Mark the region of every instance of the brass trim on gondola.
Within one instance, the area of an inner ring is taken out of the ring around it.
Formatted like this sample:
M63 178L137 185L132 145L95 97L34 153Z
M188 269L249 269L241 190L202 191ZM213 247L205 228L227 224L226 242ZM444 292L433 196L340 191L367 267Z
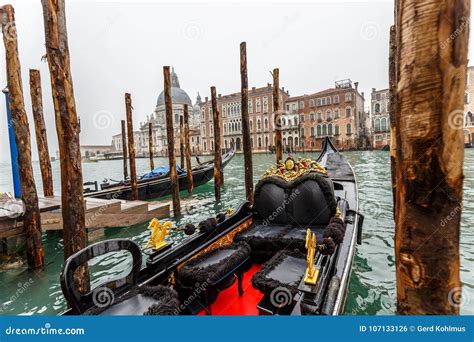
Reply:
M202 255L212 252L218 248L232 244L235 236L237 234L244 230L248 229L253 222L251 217L247 220L228 233L220 238L209 246L197 253L189 259L177 266L177 270L181 269L184 266L195 259Z
M312 172L316 172L324 176L328 176L328 172L321 164L314 160L309 158L300 158L296 161L292 158L289 157L285 162L280 161L274 165L263 174L262 178L274 176L284 179L286 181L291 181L305 174Z

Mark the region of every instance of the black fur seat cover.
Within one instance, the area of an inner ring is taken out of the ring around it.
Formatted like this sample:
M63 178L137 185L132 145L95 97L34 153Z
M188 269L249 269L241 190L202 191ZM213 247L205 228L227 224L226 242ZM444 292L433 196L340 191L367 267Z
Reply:
M109 296L110 293L106 289L103 293L104 297L104 301L111 301L111 304L102 306L100 302L100 292L97 292L97 297L98 305L90 309L83 314L88 315L103 315L107 316L138 315L176 315L179 311L179 302L177 292L170 288L160 285L155 286L143 286L132 290L117 299ZM100 289L95 291L101 291Z
M230 245L221 247L209 253L197 258L181 268L177 275L178 287L195 287L197 283L202 284L206 283L211 285L220 280L250 257L250 248L248 244L244 242L238 242Z
M236 236L236 241L246 241L252 249L252 256L256 262L266 261L277 252L283 249L292 249L296 248L304 251L306 228L310 227L316 234L319 239L322 235L322 231L336 211L337 206L331 181L326 177L315 172L302 175L291 182L275 176L266 177L259 181L255 189L254 202L254 223L252 227Z
M297 250L287 251L281 251L276 254L268 261L264 265L261 271L255 274L252 278L252 285L261 292L266 295L271 295L273 291L279 288L284 288L290 291L293 297L298 291L298 287L305 273L306 267L306 255Z

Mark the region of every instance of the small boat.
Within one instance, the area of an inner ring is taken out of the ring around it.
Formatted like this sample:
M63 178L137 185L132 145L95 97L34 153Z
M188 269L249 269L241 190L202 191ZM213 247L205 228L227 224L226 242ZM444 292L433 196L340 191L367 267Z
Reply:
M138 199L143 200L162 197L171 194L171 184L169 174L162 174L155 177L143 177L137 181L138 189ZM85 189L84 196L89 197L107 199L116 199L131 200L131 186L129 180L123 181L111 181L107 180L100 185L101 190L97 190ZM200 164L192 168L193 182L195 188L208 182L214 177L214 161L211 160ZM228 164L235 154L235 149L232 148L222 155L222 169ZM185 170L178 175L179 188L182 190L187 190L187 179Z
M66 260L60 277L62 290L70 308L65 314L72 315L309 315L339 315L343 313L356 245L361 243L363 216L358 213L358 192L354 171L343 155L339 153L327 137L317 160L289 158L268 169L256 186L252 205L245 201L239 207L203 221L196 227L190 224L185 227L188 237L178 244L163 242L170 229L170 222L162 224L155 220L150 223L152 234L150 244L158 248L145 254L146 260L142 268L142 248L129 239L116 239L99 242L79 251ZM74 271L86 261L107 253L127 250L133 259L131 272L125 277L99 285L82 295L75 286Z

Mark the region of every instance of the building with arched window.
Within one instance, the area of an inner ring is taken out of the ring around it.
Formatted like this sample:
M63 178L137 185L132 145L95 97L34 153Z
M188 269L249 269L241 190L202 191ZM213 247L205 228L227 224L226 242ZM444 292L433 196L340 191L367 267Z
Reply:
M387 148L390 144L390 94L389 89L376 90L375 88L372 88L371 99L371 106L372 118L371 118L373 130L372 134L373 138L372 144L374 148L379 149Z

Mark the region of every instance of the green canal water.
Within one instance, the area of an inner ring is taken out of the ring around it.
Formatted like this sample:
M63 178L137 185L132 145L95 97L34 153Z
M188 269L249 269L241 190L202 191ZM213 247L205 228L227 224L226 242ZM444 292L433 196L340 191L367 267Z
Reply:
M355 170L358 179L360 202L360 210L365 216L363 239L363 244L358 246L353 268L345 313L351 315L395 314L396 304L394 244L394 225L392 219L392 197L390 185L390 164L388 152L376 151L358 151L345 153ZM59 274L63 260L63 241L59 235L43 234L46 264L45 270L41 272L28 272L24 266L6 270L0 270L0 315L34 314L53 315L62 312L66 307L59 283ZM181 225L188 222L196 222L224 211L229 207L237 207L244 199L244 178L243 155L236 155L224 171L225 183L222 194L222 201L218 205L214 201L212 181L196 189L191 197L184 192L180 193L185 203L184 218L174 224ZM474 232L471 224L474 219L474 149L467 149L465 160L464 207L462 219L461 252L461 275L464 286L462 314L474 314ZM95 275L93 281L107 277L115 277L127 271L130 266L130 259L116 253L96 261L91 267ZM84 181L101 180L105 178L120 179L122 171L122 160L85 163L83 167ZM142 245L149 239L149 233L146 229L146 223L124 229L109 229L104 238L128 237ZM254 181L257 182L262 173L270 166L274 159L274 155L254 155ZM11 191L11 180L10 165L0 164L0 191ZM137 159L137 174L146 173L148 166L148 159ZM53 162L55 191L59 191L59 162ZM39 168L37 162L34 167L39 193L41 190ZM171 238L177 243L186 237L178 233L172 233ZM166 160L157 158L154 165L166 165Z

